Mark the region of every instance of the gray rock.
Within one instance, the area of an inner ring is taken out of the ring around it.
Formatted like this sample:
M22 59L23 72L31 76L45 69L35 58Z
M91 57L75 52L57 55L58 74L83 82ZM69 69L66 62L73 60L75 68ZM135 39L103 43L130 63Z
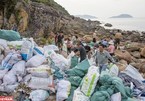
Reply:
M108 27L112 27L112 24L108 23L107 22L104 26Z
M131 52L131 55L134 57L139 59L140 58L141 58L140 52L136 51L135 52Z

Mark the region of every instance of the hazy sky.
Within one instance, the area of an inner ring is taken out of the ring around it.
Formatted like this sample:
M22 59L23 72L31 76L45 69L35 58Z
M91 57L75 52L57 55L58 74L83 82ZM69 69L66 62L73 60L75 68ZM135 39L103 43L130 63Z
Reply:
M55 0L56 2L60 4L72 15L79 15L86 14L93 15L97 17L105 17L107 18L111 16L118 15L124 13L130 14L135 17L145 17L145 0Z

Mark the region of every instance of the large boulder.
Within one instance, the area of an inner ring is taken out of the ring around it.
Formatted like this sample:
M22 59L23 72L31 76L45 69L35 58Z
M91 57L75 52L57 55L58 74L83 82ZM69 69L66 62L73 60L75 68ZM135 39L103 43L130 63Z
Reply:
M129 63L136 68L137 69L138 69L140 73L145 73L145 61L139 60L138 59L138 63L132 62L134 63Z
M137 69L140 70L141 66L141 63L136 63L134 62L129 64L131 65Z
M140 66L139 72L144 73L145 73L145 63L141 63Z
M131 52L131 55L134 57L139 59L141 56L139 51L134 51L136 52Z
M145 46L141 51L141 53L140 53L142 57L145 57Z
M127 50L130 52L139 51L142 47L143 49L143 44L135 42L133 42L127 45Z
M107 22L104 26L108 27L112 27L112 24L108 23Z
M115 56L119 59L121 59L126 60L129 64L132 60L132 57L128 51L124 50L116 50L115 52Z
M116 65L118 66L119 70L120 71L124 71L126 68L128 64L127 65L127 61L123 60L120 60Z
M133 42L137 42L141 41L140 33L138 32L132 31L127 33L129 36L125 38L132 41Z

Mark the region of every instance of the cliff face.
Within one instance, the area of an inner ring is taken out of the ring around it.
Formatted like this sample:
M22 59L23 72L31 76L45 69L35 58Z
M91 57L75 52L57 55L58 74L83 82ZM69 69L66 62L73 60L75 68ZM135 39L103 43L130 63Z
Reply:
M3 0L3 2L0 2L0 28L3 29L13 29L17 30L24 36L40 37L40 36L44 37L48 37L50 32L52 31L56 33L56 32L63 31L64 34L86 34L92 31L99 30L106 30L101 27L95 25L99 25L99 21L88 21L72 16L61 6L54 1L52 0Z

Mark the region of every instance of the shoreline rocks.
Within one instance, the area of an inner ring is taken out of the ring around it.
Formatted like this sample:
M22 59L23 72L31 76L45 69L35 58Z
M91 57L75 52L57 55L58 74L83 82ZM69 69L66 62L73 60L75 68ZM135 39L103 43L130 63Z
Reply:
M109 23L107 23L103 26L110 27L114 26L113 25Z

